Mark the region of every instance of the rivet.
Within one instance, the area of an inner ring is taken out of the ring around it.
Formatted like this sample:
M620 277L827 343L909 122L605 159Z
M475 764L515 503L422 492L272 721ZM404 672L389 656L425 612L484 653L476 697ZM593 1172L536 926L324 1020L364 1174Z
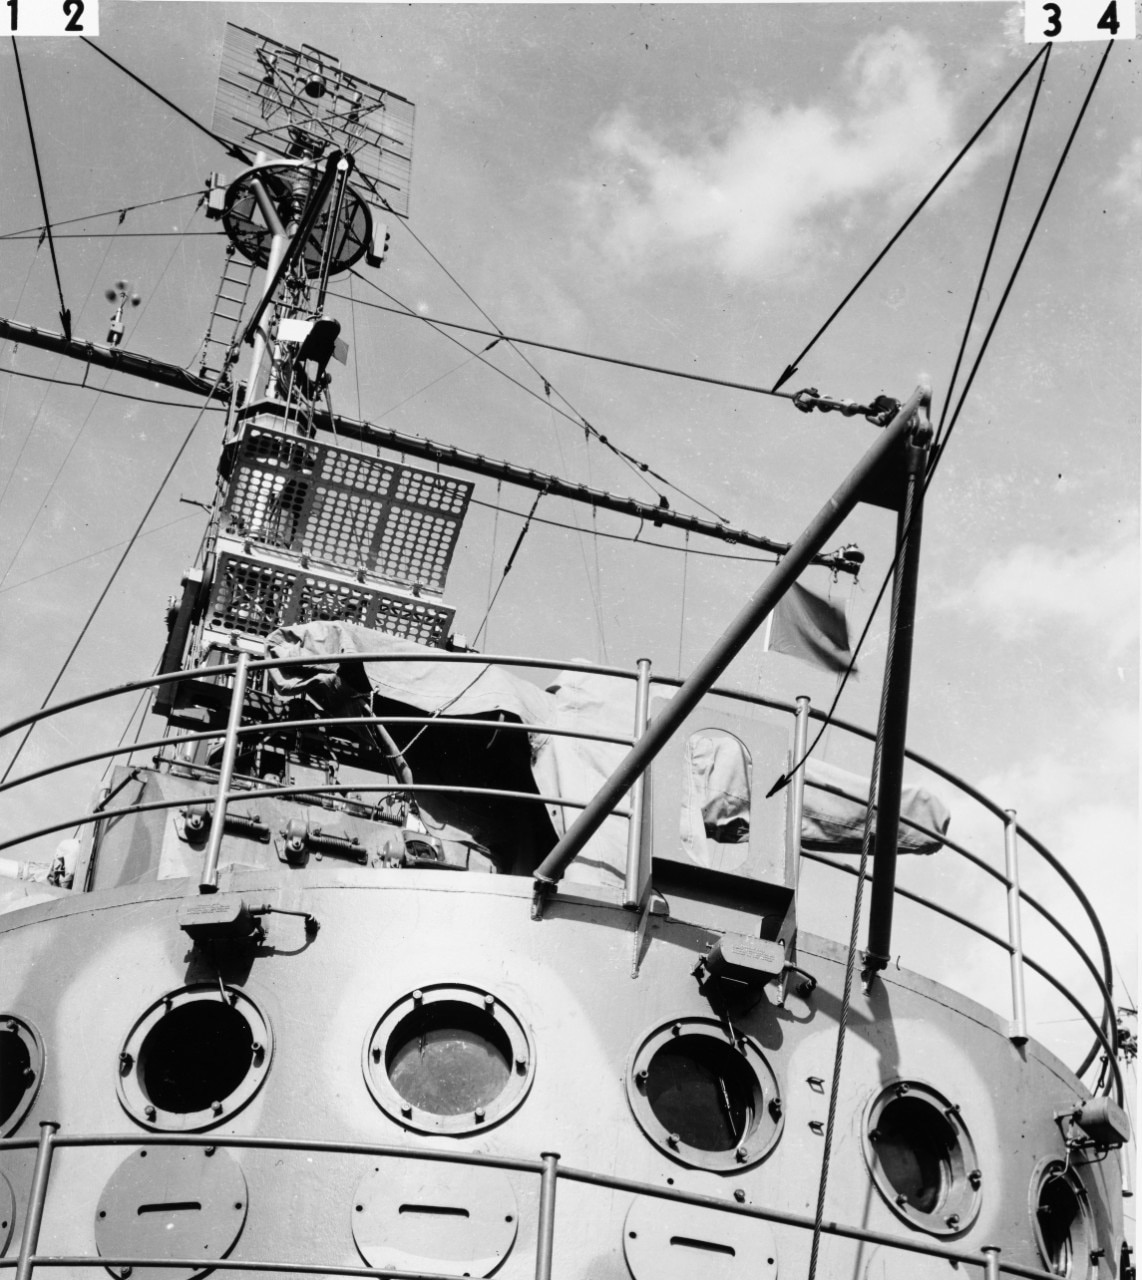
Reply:
M901 1082L896 1085L895 1089L896 1095L902 1096L908 1092L910 1086L905 1082Z
M211 1103L211 1110L216 1116L222 1112L222 1104L220 1100L216 1100Z
M234 1206L235 1210L242 1210L243 1206L242 1202L235 1202Z
M479 1123L484 1121L486 1113L484 1108L476 1108L474 1112L475 1120Z
M490 1009L494 1006L495 1002L494 996L487 992L483 997L483 1001L485 1008Z
M671 1030L672 1035L676 1036L680 1035L682 1028L679 1022L672 1023Z
M422 990L418 989L412 993L412 998L415 1004L423 1002L424 994Z
M356 1212L363 1212L363 1205L358 1204L354 1207Z
M667 1145L674 1149L678 1148L680 1140L679 1135L675 1133L669 1133L666 1139Z
M204 1149L204 1153L206 1157L211 1157L215 1152L216 1148L213 1146L208 1146Z
M147 1119L154 1119L156 1115L156 1110L155 1105L147 1104L144 1109L144 1113Z
M412 1105L405 1103L400 1108L402 1116L411 1117L412 1113Z
M746 1194L743 1188L738 1188L733 1192L735 1201L739 1203L744 1203L746 1198Z

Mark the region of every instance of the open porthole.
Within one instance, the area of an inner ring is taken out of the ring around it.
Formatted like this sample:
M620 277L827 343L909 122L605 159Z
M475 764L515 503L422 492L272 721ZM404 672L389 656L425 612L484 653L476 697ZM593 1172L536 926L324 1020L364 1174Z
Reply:
M781 1136L782 1109L777 1078L756 1041L744 1035L729 1040L724 1025L713 1018L689 1017L659 1027L646 1036L633 1055L627 1075L628 1100L637 1121L646 1136L668 1156L687 1166L726 1173L752 1167L766 1156Z
M1046 1158L1036 1166L1030 1186L1029 1207L1035 1241L1046 1268L1051 1274L1076 1280L1086 1280L1093 1275L1091 1253L1096 1248L1090 1204L1080 1179L1060 1158Z
M479 1131L502 1120L521 1104L532 1084L534 1056L529 1035L516 1015L488 991L461 984L436 984L410 993L390 1007L365 1043L363 1068L366 1082L374 1099L389 1116L408 1128L427 1133L465 1134Z
M118 1091L121 1103L132 1117L152 1129L182 1131L204 1130L236 1113L255 1095L266 1075L272 1051L272 1032L260 1011L247 996L233 988L204 984L175 990L151 1006L133 1027L120 1053Z
M43 1072L43 1048L38 1032L26 1021L10 1014L0 1014L0 1137L6 1136L14 1131L25 1117L38 1089Z
M883 1089L870 1101L862 1134L864 1155L875 1184L897 1217L932 1234L945 1236L959 1234L971 1226L979 1212L982 1180L972 1141L959 1112L942 1094L925 1084L913 1081L897 1081Z

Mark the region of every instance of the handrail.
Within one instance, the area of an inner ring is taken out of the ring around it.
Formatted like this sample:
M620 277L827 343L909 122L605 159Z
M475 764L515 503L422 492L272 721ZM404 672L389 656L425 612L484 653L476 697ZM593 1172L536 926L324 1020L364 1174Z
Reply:
M1017 900L1027 902L1069 944L1093 978L1103 1007L1098 1036L1076 1074L1082 1076L1091 1065L1102 1045L1113 1063L1117 1049L1117 1027L1114 1015L1112 966L1105 933L1090 901L1069 872L1041 842L978 789L919 753L908 751L908 758L944 780L1013 830L1061 877L1090 922L1100 953L1103 974L1070 931L1033 897L1019 886ZM169 749L197 742L361 723L440 725L488 728L492 721L468 717L444 717L440 714L393 717L352 716L264 722L235 728L232 735L225 730L194 732L94 753L42 769L7 782L0 791L81 765L157 747ZM599 663L563 662L516 655L495 655L437 651L395 654L307 655L288 658L243 659L249 673L296 667L328 666L342 660L357 662L432 662L547 670L568 670L639 682L639 672ZM582 810L590 803L526 792L428 784L368 785L356 782L322 786L228 789L215 802L243 802L260 796L268 798L350 792L475 794ZM235 666L204 665L191 670L155 676L71 699L0 727L0 737L43 719L118 695L202 677L229 678ZM0 851L70 828L144 812L181 806L184 800L143 803L81 815L0 841ZM562 736L629 746L635 739L507 720L494 723L497 730ZM955 841L907 819L901 819L975 865L1014 894L1011 880ZM716 685L710 694L795 716L796 704ZM831 724L858 737L871 741L876 735L860 726L833 717ZM655 674L648 683L666 688L681 686L681 679ZM833 786L809 783L863 804L869 802ZM906 893L923 907L940 911L938 904ZM809 707L808 716L819 721L827 719L822 711ZM614 816L629 817L629 811L614 810Z
M17 1280L29 1280L34 1267L152 1267L175 1270L202 1267L203 1260L148 1256L52 1255L35 1252L50 1182L50 1156L54 1150L148 1146L215 1147L420 1160L473 1165L536 1175L541 1179L537 1225L536 1280L549 1280L558 1182L563 1180L732 1214L802 1230L814 1229L812 1216L594 1171L563 1166L554 1152L544 1152L539 1159L459 1149L223 1134L124 1133L116 1134L59 1134L56 1122L43 1122L44 1137L0 1140L0 1151L37 1148L48 1157L36 1163L19 1256L0 1257L0 1269L17 1268ZM984 1245L978 1253L911 1236L897 1235L830 1220L822 1225L823 1234L983 1269L985 1277L1002 1273L1028 1280L1054 1280L1054 1273L1002 1259L995 1265L997 1245ZM265 1271L286 1274L320 1274L388 1280L444 1280L438 1273L308 1262L237 1259L227 1257L208 1260L213 1271Z

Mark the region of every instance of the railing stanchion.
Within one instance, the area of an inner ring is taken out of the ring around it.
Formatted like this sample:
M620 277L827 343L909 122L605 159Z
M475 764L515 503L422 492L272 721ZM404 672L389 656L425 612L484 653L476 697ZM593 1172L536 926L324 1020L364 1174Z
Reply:
M792 763L797 766L791 776L790 784L788 837L791 854L790 876L793 889L793 899L791 909L792 929L786 943L786 963L792 965L796 960L796 929L801 853L801 842L806 763L804 759L807 750L811 700L808 695L797 695L794 734L792 749ZM782 978L779 1004L785 1005L792 970L787 968Z
M33 1268L32 1259L37 1249L54 1147L54 1136L60 1126L56 1122L44 1121L41 1125L41 1134L34 1167L31 1194L20 1244L14 1280L30 1280Z
M641 905L646 879L642 855L643 833L643 808L645 781L645 771L635 779L630 792L630 809L623 905L627 910L635 910ZM633 737L636 743L645 730L648 716L651 660L641 657L637 662L638 676L636 691Z
M217 791L199 891L203 894L217 893L218 864L225 825L227 798L233 776L237 753L238 737L245 697L250 656L242 650L234 668L234 681L222 760L218 778Z
M541 1154L544 1165L541 1177L539 1216L537 1230L537 1244L535 1280L550 1280L552 1272L552 1263L554 1236L554 1223L558 1153L545 1152Z
M1009 942L1011 947L1010 958L1013 1015L1009 1037L1015 1044L1024 1044L1028 1038L1024 986L1024 961L1021 930L1021 910L1018 859L1018 835L1015 809L1006 809L1005 814L1005 869L1007 881L1007 907Z
M1000 1280L999 1257L1001 1250L999 1246L983 1246L981 1250L985 1260L985 1280Z

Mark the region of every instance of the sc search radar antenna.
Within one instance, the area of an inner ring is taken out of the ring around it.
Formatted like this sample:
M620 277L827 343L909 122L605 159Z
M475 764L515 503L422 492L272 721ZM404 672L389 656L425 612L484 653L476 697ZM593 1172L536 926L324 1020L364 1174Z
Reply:
M403 97L341 70L339 59L305 44L296 50L236 24L227 24L213 123L214 132L229 141L292 160L315 160L335 150L353 157L357 177L381 207L401 217L408 215L414 105Z
M204 345L204 361L212 348L223 349L224 379L242 341L254 346L247 391L258 395L263 355L270 353L270 375L264 391L269 398L297 396L310 407L329 382L324 367L330 358L346 359L338 321L322 314L329 280L365 257L370 266L379 266L388 245L388 228L374 216L374 206L407 217L414 108L406 99L343 71L338 59L306 44L297 50L251 30L228 23L213 120L215 134L256 153L253 165L227 186L214 174L208 184L208 216L220 218L231 244L229 263L241 259L266 272L261 296L247 319L243 314L246 290L240 279L228 290L226 272Z

